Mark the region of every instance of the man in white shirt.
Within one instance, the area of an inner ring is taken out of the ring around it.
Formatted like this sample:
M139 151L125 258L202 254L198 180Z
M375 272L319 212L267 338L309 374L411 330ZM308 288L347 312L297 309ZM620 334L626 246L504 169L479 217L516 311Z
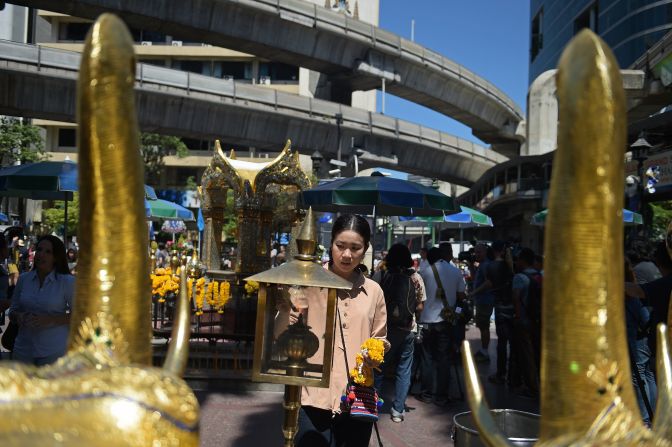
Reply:
M462 274L459 269L443 259L442 251L438 248L431 248L428 254L430 268L425 269L420 272L425 285L427 299L420 320L422 328L422 353L421 357L422 373L422 380L421 393L418 399L424 402L433 402L440 406L445 406L448 402L448 397L450 374L450 362L455 353L453 340L456 327L452 321L445 321L441 315L445 306L455 312L457 302L465 299L465 291L466 285ZM441 296L440 289L444 291L445 301Z

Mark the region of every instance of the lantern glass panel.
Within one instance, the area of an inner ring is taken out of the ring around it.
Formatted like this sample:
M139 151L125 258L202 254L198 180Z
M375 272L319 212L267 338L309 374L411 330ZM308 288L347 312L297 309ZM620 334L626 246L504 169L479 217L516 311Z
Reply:
M335 329L336 290L327 288L294 286L283 284L268 284L261 284L259 295L255 348L255 363L253 369L253 380L266 382L308 386L328 387Z

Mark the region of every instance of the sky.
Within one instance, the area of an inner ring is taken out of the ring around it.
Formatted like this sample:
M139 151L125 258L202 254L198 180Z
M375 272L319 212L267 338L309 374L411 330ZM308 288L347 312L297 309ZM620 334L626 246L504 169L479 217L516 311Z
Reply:
M512 99L524 112L528 85L529 23L529 0L380 0L380 18L379 27L397 34L406 39L411 39L411 20L415 20L415 42L441 54L491 82ZM386 93L385 114L432 128L481 144L486 145L473 136L469 128L439 113ZM378 112L382 109L381 92L379 90L377 101Z

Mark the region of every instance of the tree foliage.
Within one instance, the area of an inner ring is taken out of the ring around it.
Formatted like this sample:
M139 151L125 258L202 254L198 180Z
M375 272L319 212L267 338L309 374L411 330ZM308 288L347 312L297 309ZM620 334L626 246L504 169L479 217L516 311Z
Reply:
M653 212L652 232L651 236L655 239L665 239L668 224L672 221L672 201L663 201L650 204Z
M157 178L164 166L164 158L170 155L174 155L180 158L186 157L189 153L189 149L178 137L162 135L150 133L141 133L141 140L140 149L145 167L145 180Z
M42 210L42 228L48 233L56 232L58 234L62 234L63 229L65 201L54 201L53 207ZM76 235L79 221L79 193L74 193L73 200L68 202L68 235Z
M32 162L37 161L45 157L44 144L39 127L29 124L23 122L17 118L4 116L0 118L0 160L3 164L18 160L22 162Z

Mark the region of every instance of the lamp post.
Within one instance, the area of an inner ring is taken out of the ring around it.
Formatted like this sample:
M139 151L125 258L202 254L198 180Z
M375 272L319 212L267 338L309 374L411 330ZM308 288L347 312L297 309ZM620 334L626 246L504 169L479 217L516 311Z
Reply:
M319 174L321 169L321 164L324 158L320 152L316 150L311 156L311 159L313 164L312 166L313 172L316 178L319 178Z
M337 161L341 161L342 154L341 149L341 126L343 122L343 117L342 113L336 113L335 116L337 127Z
M292 447L298 427L298 414L301 404L301 386L329 388L333 353L337 303L336 289L351 290L352 284L320 266L316 255L316 230L313 212L309 209L297 240L298 255L292 261L249 277L247 281L259 282L258 303L252 376L253 381L285 384L285 391L283 404L284 412L283 431L285 447ZM314 334L308 323L324 327L324 334Z
M637 190L638 208L638 212L642 213L644 208L643 203L644 180L643 177L643 163L648 157L646 153L652 146L645 138L643 132L639 134L639 135L637 140L630 146L632 156L632 160L637 160L637 175L639 179L639 184Z

